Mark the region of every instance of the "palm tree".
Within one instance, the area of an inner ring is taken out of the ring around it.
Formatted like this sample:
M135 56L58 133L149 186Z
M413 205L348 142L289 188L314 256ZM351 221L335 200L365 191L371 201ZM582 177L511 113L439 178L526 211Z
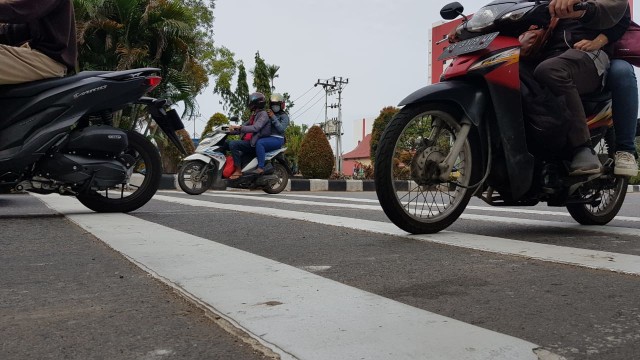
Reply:
M206 31L208 24L201 24L198 16L204 9L200 7L186 6L184 1L176 0L74 0L77 21L79 52L79 62L83 70L122 70L141 67L155 67L160 69L163 81L154 91L153 96L184 103L185 111L183 118L189 118L197 113L197 104L194 98L207 86L209 71L206 61L213 42ZM157 135L148 115L138 105L116 114L114 123L121 126L143 128L145 124L150 135ZM179 155L171 153L170 146L163 146L166 142L159 133L156 140L163 156L177 161ZM200 0L192 0L190 4L197 4ZM183 134L183 138L190 141L189 137Z
M273 65L267 65L267 69L268 75L270 79L271 83L271 88L272 92L275 91L274 80L274 79L279 77L280 76L276 73L279 71L280 67L281 66Z

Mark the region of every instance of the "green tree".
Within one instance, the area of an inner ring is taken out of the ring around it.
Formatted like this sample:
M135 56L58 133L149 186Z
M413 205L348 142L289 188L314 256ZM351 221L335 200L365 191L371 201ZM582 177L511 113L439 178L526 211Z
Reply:
M204 137L207 133L211 132L214 127L221 125L227 124L229 123L229 119L223 114L218 112L218 113L213 114L208 121L202 133L202 137Z
M392 118L398 113L400 109L390 106L382 109L378 117L374 120L371 138L370 147L370 157L373 164L375 164L375 154L377 150L379 141L386 127Z
M308 126L304 124L298 125L291 121L289 125L285 131L286 145L287 149L285 153L286 156L292 164L299 165L298 157L300 150L301 145L305 135L308 129Z
M213 42L212 35L214 1L191 0L75 0L76 19L79 56L78 59L81 70L122 70L145 67L159 68L163 82L153 91L152 96L169 99L174 102L183 102L185 110L182 117L192 117L198 108L194 98L208 85L208 76L212 70ZM127 128L146 128L145 133L154 137L165 162L165 171L172 171L180 157L162 132L158 132L148 114L140 104L117 112L114 117L114 124ZM190 143L191 139L188 133L180 133L183 142Z
M332 175L334 164L334 159L333 152L325 134L319 126L312 126L305 136L300 147L298 158L300 171L307 178L327 179Z
M286 92L282 94L284 99L286 108L288 112L291 112L291 110L294 106L295 105L291 98L290 94L287 92Z
M256 52L255 57L255 66L252 72L253 76L253 85L256 91L263 93L268 99L271 94L270 79L269 71L267 65L258 52Z
M247 81L247 75L245 67L242 61L240 61L238 67L238 75L236 88L234 94L234 99L231 108L231 116L235 116L241 119L247 119L250 115L250 110L247 108L246 103L249 96L249 89Z
M280 68L280 66L274 65L267 65L267 72L270 79L271 85L271 90L275 92L274 80L279 77L278 72Z

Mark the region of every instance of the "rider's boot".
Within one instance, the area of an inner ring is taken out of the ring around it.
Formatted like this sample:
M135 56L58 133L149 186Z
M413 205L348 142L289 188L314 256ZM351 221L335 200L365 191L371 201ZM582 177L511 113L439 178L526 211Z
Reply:
M600 173L602 168L599 160L595 152L591 147L585 146L581 146L575 150L573 158L570 165L569 171L569 175L574 176L581 175L596 174Z

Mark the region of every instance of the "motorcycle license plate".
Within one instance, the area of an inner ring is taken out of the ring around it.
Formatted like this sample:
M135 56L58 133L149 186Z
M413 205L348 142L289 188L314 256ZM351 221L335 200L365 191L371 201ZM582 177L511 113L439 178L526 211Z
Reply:
M452 44L445 48L443 54L441 54L437 61L439 61L480 50L487 48L492 42L499 34L499 32L495 32L493 33L487 34L479 36L465 40Z

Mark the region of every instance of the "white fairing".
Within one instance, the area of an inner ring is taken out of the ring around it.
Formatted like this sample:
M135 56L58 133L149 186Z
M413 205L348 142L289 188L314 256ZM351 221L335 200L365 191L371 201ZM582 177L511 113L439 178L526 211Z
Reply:
M202 154L196 153L189 156L182 161L185 161L198 160L203 162L207 164L212 163L214 162L218 164L218 170L222 169L226 161L226 159L221 153L217 153L220 155L215 154L211 156L207 156Z
M266 153L265 160L268 161L272 159L279 154L284 152L288 148L284 147L279 149ZM256 168L258 164L257 158L253 158L252 161L247 164L241 171L246 172Z

